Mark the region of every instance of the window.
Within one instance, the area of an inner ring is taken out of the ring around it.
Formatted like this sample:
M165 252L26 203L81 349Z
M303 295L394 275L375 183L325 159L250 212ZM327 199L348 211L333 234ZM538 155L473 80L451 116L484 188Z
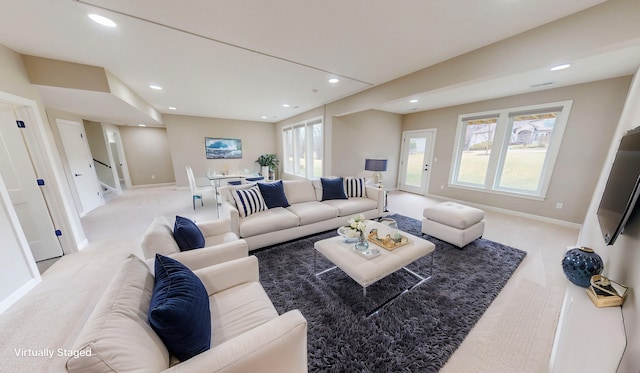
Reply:
M323 149L324 145L323 136L323 123L321 118L317 118L312 120L282 128L283 150L284 158L283 162L284 172L295 175L309 178L322 176L323 162Z
M450 184L454 186L485 190L497 193L513 194L540 199L545 197L571 106L571 101L464 115L459 116L455 147L450 180Z

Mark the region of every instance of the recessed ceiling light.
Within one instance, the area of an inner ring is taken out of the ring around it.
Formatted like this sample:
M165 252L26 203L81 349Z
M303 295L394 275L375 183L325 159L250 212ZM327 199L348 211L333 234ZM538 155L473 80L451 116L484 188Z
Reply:
M108 27L116 27L117 25L115 22L108 18L95 14L89 14L88 17L95 22L101 25Z
M177 110L177 108L172 106L169 106L168 109L171 110Z
M282 107L287 108L291 107L290 106L289 104L283 104Z
M261 115L261 119L267 119L268 117L263 115L262 117Z
M570 67L572 65L570 64L563 64L555 66L549 69L552 71L556 71L565 69Z
M412 99L408 102L413 103L417 103L418 101L418 99Z
M335 84L339 82L340 80L337 78L332 78L327 81L330 83Z
M146 124L138 124L138 126L142 127L146 127Z
M152 84L148 86L150 87L149 88L156 90L162 90L163 88L161 86Z

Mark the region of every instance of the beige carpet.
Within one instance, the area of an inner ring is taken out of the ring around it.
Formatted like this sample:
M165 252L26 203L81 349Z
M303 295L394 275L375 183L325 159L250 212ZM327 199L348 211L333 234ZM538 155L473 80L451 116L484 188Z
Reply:
M209 219L216 216L212 196L206 196L204 208L198 205L195 212L192 207L190 191L186 190L176 190L175 186L132 189L112 199L105 205L91 212L81 219L90 245L80 252L64 256L53 264L42 276L43 281L24 297L0 316L0 372L64 372L65 357L58 357L58 349L70 349L76 337L117 270L125 258L131 253L143 257L138 244L142 235L157 213L171 217L177 214L198 220ZM54 358L42 357L17 356L17 349L32 350L54 350Z
M16 350L69 349L101 295L124 259L132 252L140 256L139 240L155 215L160 214L172 217L176 214L203 221L217 217L213 196L205 196L205 206L192 209L190 191L166 187L131 189L84 217L82 223L90 243L86 249L78 253L64 256L43 273L43 282L0 316L0 372L64 372L65 357L16 357ZM542 372L546 370L565 284L559 263L566 246L575 243L577 230L487 211L485 237L527 251L528 255L503 290L441 371L451 373L466 372ZM389 195L389 210L419 219L424 207L435 202L424 197L394 192Z

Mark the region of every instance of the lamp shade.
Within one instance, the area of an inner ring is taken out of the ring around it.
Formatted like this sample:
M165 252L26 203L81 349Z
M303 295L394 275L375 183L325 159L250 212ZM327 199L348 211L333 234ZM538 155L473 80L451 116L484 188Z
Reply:
M375 171L377 172L382 171L386 171L387 167L387 160L385 159L366 159L365 162L365 170L368 171Z

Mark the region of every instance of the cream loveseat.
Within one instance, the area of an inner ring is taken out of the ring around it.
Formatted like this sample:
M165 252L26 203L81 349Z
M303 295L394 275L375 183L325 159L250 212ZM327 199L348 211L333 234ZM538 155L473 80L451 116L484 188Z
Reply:
M238 190L244 190L254 187L253 183L236 186L226 186L221 188L223 212L230 219L231 231L247 242L250 251L263 247L340 227L347 224L348 219L358 214L362 214L368 219L374 219L382 216L384 211L384 190L364 183L364 179L357 179L347 178L343 180L346 199L326 199L327 194L323 187L323 182L327 180L334 180L337 178L328 178L324 180L318 179L282 180L282 185L288 206L270 208L243 217L239 210L234 194ZM352 182L360 182L362 192L360 197L355 197L356 193L351 193L347 185Z
M84 326L73 347L76 354L67 360L66 367L68 372L100 373L105 372L187 372L191 373L208 372L237 372L290 373L307 372L307 321L297 309L279 315L259 282L258 261L253 255L193 271L204 287L209 304L211 328L211 347L182 362L171 355L160 337L149 324L148 315L154 289L154 277L145 263L132 254L124 263Z

